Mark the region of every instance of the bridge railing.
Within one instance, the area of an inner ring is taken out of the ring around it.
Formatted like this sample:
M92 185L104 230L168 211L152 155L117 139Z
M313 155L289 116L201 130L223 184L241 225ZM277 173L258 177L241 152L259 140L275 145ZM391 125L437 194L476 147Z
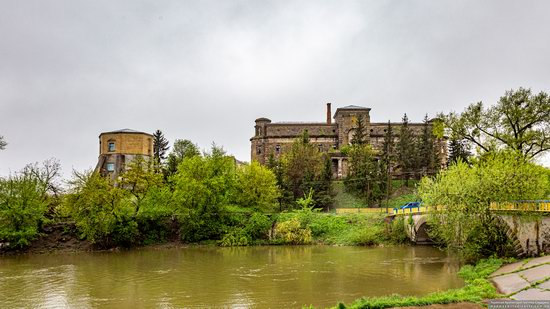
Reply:
M490 204L490 209L494 211L525 211L546 212L550 212L550 200L522 200L520 201L502 202L498 203L494 202Z
M336 208L336 213L338 214L351 213L381 213L386 214L386 213L390 212L391 209L387 212L385 208Z

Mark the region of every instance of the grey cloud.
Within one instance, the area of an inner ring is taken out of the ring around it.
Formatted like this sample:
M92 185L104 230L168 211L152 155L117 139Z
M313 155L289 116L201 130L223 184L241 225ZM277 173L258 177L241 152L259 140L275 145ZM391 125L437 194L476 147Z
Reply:
M550 42L547 38L550 21L546 17L550 4L546 1L422 1L4 1L0 7L0 132L10 143L6 151L0 151L0 176L17 170L27 163L53 157L60 158L66 174L73 168L80 170L94 166L97 156L97 137L100 132L127 127L151 132L160 127L171 141L177 138L189 138L206 148L214 141L242 160L249 160L249 143L255 117L265 116L278 120L324 120L324 102L332 102L335 107L352 104L372 107L373 121L399 120L405 111L414 120L420 120L424 114L460 110L473 101L493 102L508 89L524 86L549 92Z

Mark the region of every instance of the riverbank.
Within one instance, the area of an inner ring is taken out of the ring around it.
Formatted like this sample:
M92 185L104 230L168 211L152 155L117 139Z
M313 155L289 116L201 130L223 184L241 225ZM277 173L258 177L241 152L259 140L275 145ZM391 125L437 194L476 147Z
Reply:
M527 259L509 264L503 266L491 275L490 279L497 288L498 292L513 300L550 300L550 255L536 258Z
M380 214L345 214L323 213L308 209L296 211L281 213L267 222L265 231L254 237L247 238L247 242L242 242L242 235L247 235L245 226L242 232L231 234L235 237L196 242L187 242L183 241L178 228L170 228L160 237L154 237L142 240L122 246L104 246L82 238L77 227L73 224L68 222L60 222L47 225L41 228L39 236L27 246L22 248L10 248L6 246L0 250L0 255L35 254L59 252L108 251L156 246L163 247L176 247L192 245L228 246L281 245L302 245L373 246L384 246L408 243L402 220L397 220L388 227L384 221L384 216Z
M334 308L340 309L345 308L356 309L379 308L424 307L422 306L445 304L459 304L464 303L480 305L485 301L489 299L494 299L501 296L489 278L495 271L501 267L504 261L501 259L492 258L478 262L475 266L469 265L463 266L458 273L460 277L465 280L465 286L461 288L431 293L425 296L418 297L412 296L403 296L396 294L380 297L365 297L357 300L347 306L344 304L339 304Z

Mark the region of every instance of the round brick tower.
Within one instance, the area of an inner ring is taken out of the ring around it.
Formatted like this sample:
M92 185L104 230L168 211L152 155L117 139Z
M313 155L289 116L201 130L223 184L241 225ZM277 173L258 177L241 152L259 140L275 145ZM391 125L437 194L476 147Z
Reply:
M99 156L98 163L95 169L103 175L109 175L113 180L117 178L119 174L125 170L125 166L134 159L139 156L149 159L153 156L153 135L129 129L116 130L118 131L104 132L99 135Z

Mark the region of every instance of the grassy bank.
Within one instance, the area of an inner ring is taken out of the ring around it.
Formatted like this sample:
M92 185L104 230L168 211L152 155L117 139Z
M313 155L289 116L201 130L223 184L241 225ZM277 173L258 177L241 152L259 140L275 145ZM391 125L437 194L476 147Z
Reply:
M475 266L469 265L463 266L459 272L459 276L463 278L466 283L464 287L445 291L432 293L425 296L418 297L412 296L401 296L396 294L382 297L361 298L349 305L346 305L341 303L334 307L339 309L348 308L360 309L361 308L385 308L415 306L422 306L436 304L444 304L470 302L471 303L480 303L484 300L500 297L495 288L488 279L489 275L498 269L504 262L502 259L493 258L479 261Z

